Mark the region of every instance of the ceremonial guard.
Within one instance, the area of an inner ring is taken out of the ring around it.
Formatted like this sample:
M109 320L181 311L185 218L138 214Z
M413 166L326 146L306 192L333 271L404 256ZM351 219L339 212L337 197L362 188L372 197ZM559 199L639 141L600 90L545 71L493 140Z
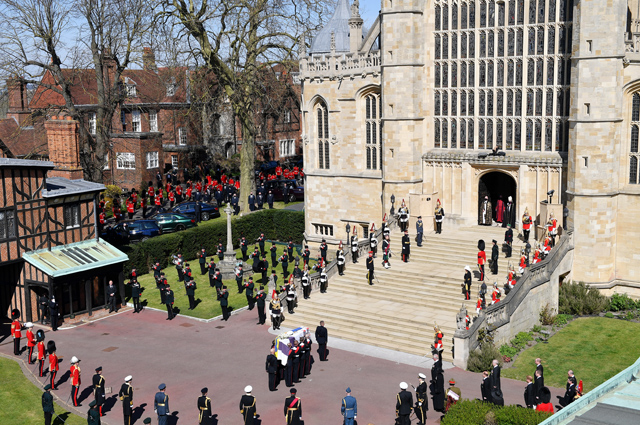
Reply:
M52 390L56 390L55 383L55 378L59 370L59 365L58 358L56 352L56 347L54 341L49 341L48 345L49 359L49 366L50 384Z
M501 293L498 287L497 282L494 282L492 296L492 305L495 304L500 301Z
M281 305L280 300L275 289L272 291L272 296L269 307L270 311L273 330L279 329L282 320L281 313Z
M299 340L294 340L291 349L289 356L293 356L292 373L292 382L296 383L300 382L300 365L301 349Z
M265 369L268 374L268 383L270 391L277 391L276 384L276 376L278 369L278 363L277 359L275 355L275 349L273 346L270 350L270 354L267 356L265 364Z
M355 397L351 396L351 390L349 387L345 390L347 395L342 399L341 412L343 416L344 421L343 425L354 425L354 422L357 417L357 401Z
M216 289L216 293L218 293L221 291L223 284L222 276L220 272L219 268L215 268L215 273L213 277L213 282Z
M36 344L36 340L34 335L32 331L33 325L33 323L29 322L28 321L25 325L26 329L26 334L28 354L28 364L32 364L33 362L33 352L35 348Z
M277 289L278 287L277 283L278 277L275 269L273 269L272 272L272 274L269 279L269 283L268 284L270 288Z
M465 300L470 300L470 296L472 281L472 277L471 270L470 266L465 266L465 270L463 288L463 293L465 296Z
M407 263L409 261L410 249L410 240L407 229L406 231L405 229L402 239L402 258L403 262Z
M444 412L445 406L445 401L444 380L442 366L442 362L438 354L434 354L433 357L434 362L431 371L430 391L432 397L434 410L438 412Z
M222 320L227 321L230 315L229 313L228 302L228 298L229 294L228 294L226 285L222 287L222 291L218 294L218 300L219 300L222 312L223 318Z
M511 224L507 224L507 229L505 232L504 241L506 245L506 258L510 258L512 256L512 252L513 232L511 226Z
M366 266L368 271L367 274L367 278L369 285L373 285L374 273L374 264L373 253L374 252L370 251L366 261Z
M122 385L118 394L119 397L122 402L123 413L124 419L124 425L131 425L131 418L133 411L133 388L131 384L132 380L132 376L130 375L124 378L124 382L125 381Z
M344 273L344 268L346 260L344 252L343 247L342 241L340 241L336 255L336 261L338 269L339 274L341 277Z
M184 280L184 276L183 271L184 261L182 257L181 253L178 253L176 257L174 257L173 262L175 266L178 276L178 281L181 282Z
M183 272L183 279L185 282L189 279L192 278L192 271L189 263L185 263L184 269Z
M432 346L432 352L440 355L443 350L443 344L442 340L443 338L443 334L439 327L436 324L434 327L434 343Z
M421 247L422 245L424 229L424 224L421 216L418 216L416 224L416 242L418 247Z
M266 255L265 246L265 238L264 233L261 233L261 234L257 240L262 257Z
M428 405L427 394L427 385L425 381L427 376L422 373L419 373L419 384L417 388L415 388L416 396L416 401L414 410L416 414L418 421L418 425L424 425L427 418Z
M454 405L460 400L461 396L461 390L455 386L456 383L454 379L450 379L449 382L450 387L447 392L447 401L445 409L445 412L448 412L449 408Z
M296 396L297 392L296 388L291 388L290 391L291 396L285 399L284 408L284 415L286 419L286 425L302 425L302 413L301 400Z
M310 251L307 244L306 246L305 244L305 249L304 249L302 254L303 264L306 267L308 265L310 256Z
M303 295L304 299L309 299L310 297L311 289L311 285L310 278L307 265L304 266L303 274L301 280L301 282L303 290Z
M289 262L293 262L293 255L294 245L292 239L291 240L290 238L287 246L287 250L288 258Z
M256 409L256 400L252 393L252 387L247 385L244 389L245 393L241 398L239 405L240 411L243 417L244 423L246 425L254 425L255 421L255 417L257 416Z
M389 237L390 235L390 230L386 222L386 212L382 220L382 231L383 239L386 239L388 235Z
M274 242L272 242L272 246L270 247L270 251L272 266L274 269L277 265L277 250L276 243Z
M44 377L44 366L45 356L46 350L45 352L44 337L44 333L41 329L37 334L38 338L37 349L38 353L37 356L39 364L39 377Z
M79 388L81 384L81 371L79 365L80 360L75 356L73 356L70 361L71 365L70 369L71 387L71 399L75 407L79 406L78 402Z
M328 281L328 277L326 272L326 268L322 268L320 271L319 284L320 282L320 292L322 293L326 293L327 291Z
M162 270L160 265L159 262L156 261L156 262L152 267L154 275L154 277L156 281L160 278Z
M401 382L400 387L401 391L397 394L396 401L396 425L410 425L411 423L410 417L412 410L413 402L413 398L411 393L407 391L408 385L406 382Z
M445 213L443 208L439 199L438 198L434 212L434 218L436 225L436 232L437 234L441 234L442 230L442 224Z
M481 295L480 297L479 295L477 300L476 307L476 313L479 314L483 307L483 303Z
M527 266L527 264L525 251L524 248L521 252L521 255L519 265L519 272L521 275L523 274L525 269Z
M316 341L319 347L318 350L320 361L327 361L327 357L328 351L326 347L328 339L328 334L327 330L324 325L324 321L321 321L318 327L316 327L315 334Z
M479 211L479 225L492 226L492 205L488 197L489 196L485 196L483 201L480 206Z
M248 303L248 309L251 310L254 308L255 301L253 291L255 286L252 277L249 277L249 281L244 284L245 291L245 295Z
M289 274L288 271L288 266L289 258L286 252L284 252L279 259L280 263L282 264L283 276L284 279L288 279L287 278Z
M266 300L266 295L264 292L264 286L260 286L258 294L255 297L255 302L257 306L259 320L258 324L262 325L265 324L266 318L265 310Z
M354 229L353 234L351 237L351 243L352 261L353 263L357 263L358 257L358 243L357 232L355 228Z
M482 304L481 305L482 309L486 308L486 302L487 286L485 282L483 281L480 288L479 295L480 296L482 300Z
M530 215L529 216L528 208L525 208L525 211L522 218L522 224L523 238L524 242L528 242L530 233L530 229L532 224L532 219Z
M311 352L312 348L312 341L310 337L310 332L306 332L304 338L304 349L305 363L304 374L309 376L312 367L313 361Z
M200 253L199 254L199 262L201 271L201 275L205 275L206 273L206 258L207 256L205 248L202 248Z
M142 291L141 285L140 284L135 276L130 283L131 287L131 291L132 299L134 306L134 313L138 313L142 310L142 306L140 302L140 298Z
M154 410L158 417L158 425L167 425L167 419L171 412L169 405L169 398L166 394L166 385L163 383L158 386L159 392L156 393L154 399Z
M244 236L242 236L240 240L240 247L242 255L242 261L247 261L248 257L247 258L248 245L246 240Z
M42 407L44 415L44 420L45 425L51 425L52 421L52 417L54 413L53 397L50 392L51 388L52 388L50 384L46 384L44 387L44 392L41 398Z
M378 239L375 235L376 227L375 229L375 224L372 223L369 234L370 249L373 253L373 257L376 258L377 254Z
M159 279L156 282L156 286L160 293L161 303L165 305L166 288L168 284L167 280L165 276L164 272L161 272Z
M191 310L195 309L196 304L195 303L195 290L197 289L195 280L191 277L189 277L185 282L186 289L186 293L188 297L189 301L189 310Z
M220 241L217 247L216 253L219 259L219 261L222 261L224 258L224 248L221 242Z
M390 264L389 259L391 255L390 248L390 240L389 235L385 235L382 245L383 259L383 260L382 264L385 269L389 269L390 268Z
M95 401L91 401L89 405L89 409L87 413L87 421L88 425L100 425L101 423L100 416L101 416L99 412L98 411L96 401L94 400Z
M291 276L288 283L285 287L285 288L287 295L286 297L288 306L288 311L290 314L294 314L295 301L296 295L296 291L295 284L293 280L293 276Z
M480 273L479 281L484 281L484 269L486 262L486 254L484 250L485 248L485 244L484 240L479 240L478 245L478 256L477 254L478 262L478 266Z
M174 293L171 289L169 285L166 285L165 296L165 303L167 310L168 314L168 318L165 320L172 320L174 317L173 309L174 297Z
M551 239L551 243L550 245L551 247L555 246L555 238L557 234L557 221L554 216L554 212L551 212L549 218L549 219L546 225L547 228L547 232Z
M320 256L322 259L324 264L328 263L327 262L327 251L328 249L327 244L325 239L323 238L319 250L320 248Z
M408 230L409 215L409 211L407 207L406 206L405 201L403 198L401 206L398 211L399 222L401 230L403 232Z
M105 380L102 374L103 367L101 366L96 368L92 380L93 388L93 392L95 399L96 405L98 406L99 416L103 416L102 407L105 402Z
M491 265L491 270L494 275L498 273L498 265L499 253L499 249L497 245L497 241L493 238L492 242Z
M211 399L207 396L208 392L208 388L204 387L201 391L202 395L198 398L197 402L199 413L199 425L207 425L211 424L212 408Z

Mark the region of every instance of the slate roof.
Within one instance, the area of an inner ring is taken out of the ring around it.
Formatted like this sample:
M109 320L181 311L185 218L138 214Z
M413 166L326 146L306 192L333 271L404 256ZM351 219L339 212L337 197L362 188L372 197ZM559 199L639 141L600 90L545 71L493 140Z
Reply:
M46 131L41 121L32 121L31 117L20 127L13 118L0 119L0 139L15 157L40 156L48 156L48 147L46 135Z
M10 168L21 167L30 167L28 168L39 167L53 169L54 167L53 162L47 161L34 160L30 160L11 158L0 158L0 167L6 167Z
M336 52L350 52L350 47L349 28L348 21L350 18L350 9L348 0L339 0L333 15L327 23L318 33L311 45L309 52L311 54L331 53L331 39L332 31L335 35Z
M105 185L80 179L76 180L72 180L60 177L47 177L47 190L43 193L43 197L46 198L84 193L101 191L105 190Z

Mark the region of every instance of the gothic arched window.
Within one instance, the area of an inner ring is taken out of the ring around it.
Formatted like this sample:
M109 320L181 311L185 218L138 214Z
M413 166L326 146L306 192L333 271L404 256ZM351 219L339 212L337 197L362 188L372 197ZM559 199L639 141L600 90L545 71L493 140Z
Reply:
M381 134L380 123L380 95L372 93L365 96L365 115L366 137L366 168L369 170L376 170L381 169L381 151L382 147L380 138Z
M316 106L317 125L318 147L318 168L323 169L330 169L329 132L328 108L324 102L319 102Z

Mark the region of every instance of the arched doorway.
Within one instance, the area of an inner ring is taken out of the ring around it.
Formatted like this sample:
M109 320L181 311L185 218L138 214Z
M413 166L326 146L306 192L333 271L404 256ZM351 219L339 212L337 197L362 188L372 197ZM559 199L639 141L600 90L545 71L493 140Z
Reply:
M511 197L513 202L513 211L510 219L512 226L515 224L515 205L517 205L516 192L517 194L517 185L515 180L509 175L505 173L497 171L493 171L482 175L479 180L478 195L478 223L483 225L483 213L484 207L483 203L486 196L490 202L492 207L491 215L492 221L502 223L505 228L509 218L503 212L502 217L497 217L497 209L500 199L506 207L508 198Z

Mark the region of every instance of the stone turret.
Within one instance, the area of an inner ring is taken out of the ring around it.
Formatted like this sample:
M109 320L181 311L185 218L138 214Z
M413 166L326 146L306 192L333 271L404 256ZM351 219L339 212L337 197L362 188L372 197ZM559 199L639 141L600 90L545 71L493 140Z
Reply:
M362 34L363 20L360 16L359 11L359 0L354 0L354 1L351 7L351 16L348 22L350 31L349 30L350 46L350 52L357 53L359 50L360 45L362 41Z

